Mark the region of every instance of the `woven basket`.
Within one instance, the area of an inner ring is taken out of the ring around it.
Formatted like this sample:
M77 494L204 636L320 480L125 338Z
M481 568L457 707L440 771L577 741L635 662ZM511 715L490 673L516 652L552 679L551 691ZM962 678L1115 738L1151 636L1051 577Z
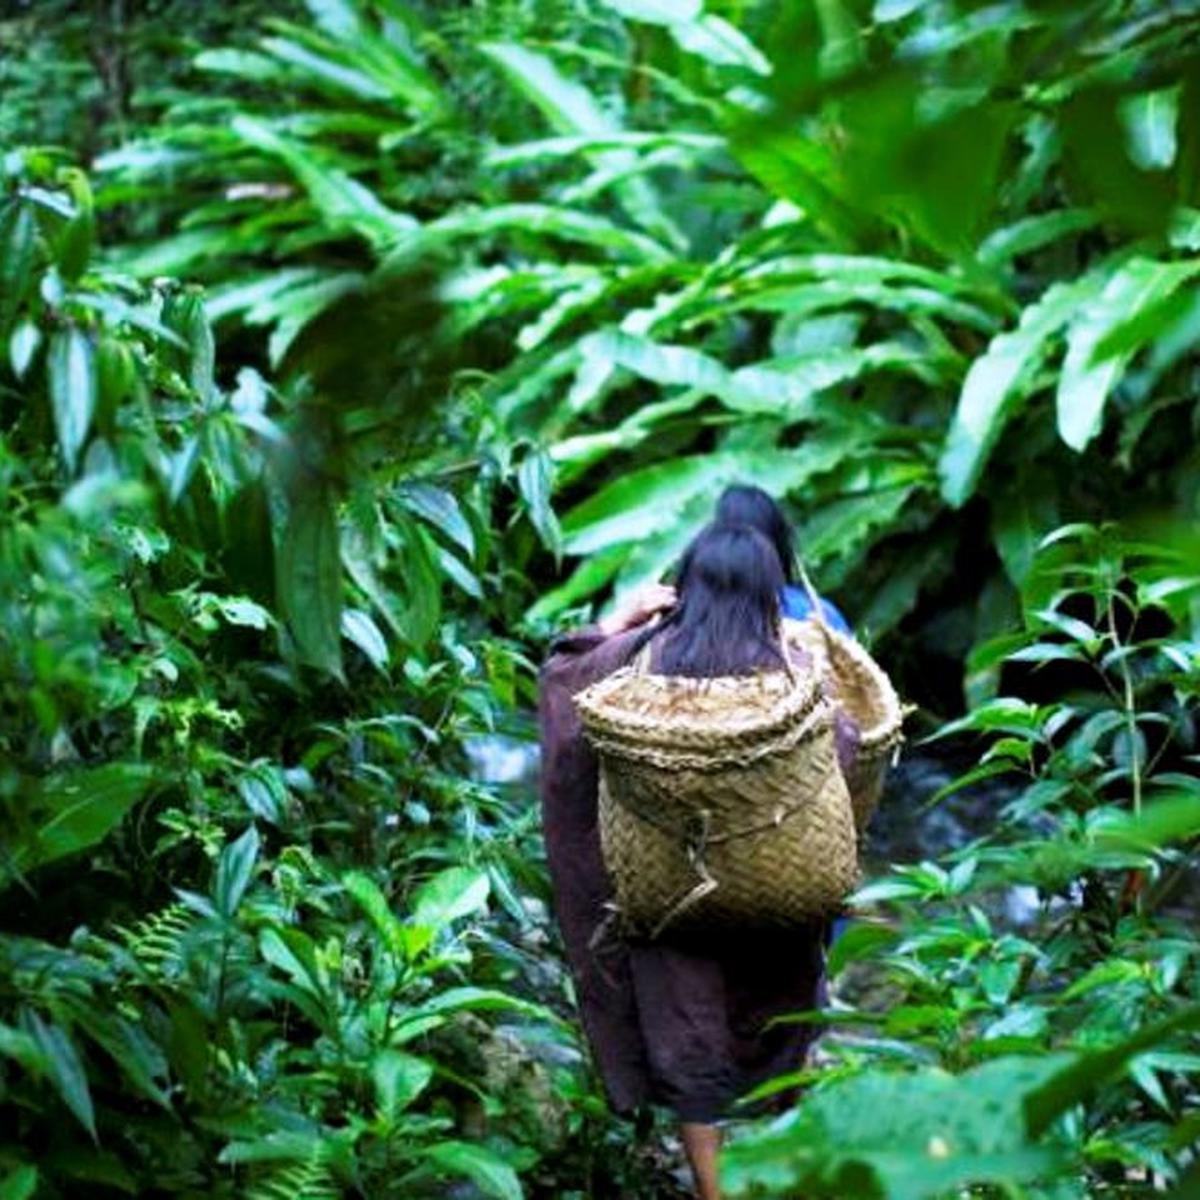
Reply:
M813 616L800 620L783 620L783 639L811 655L818 665L827 698L852 718L859 727L861 740L855 762L845 776L860 836L865 830L879 802L889 767L903 739L902 724L905 710L888 676L859 642L829 627L812 585L802 571L802 579L812 605Z
M654 938L666 931L796 926L837 908L857 882L856 841L850 798L837 766L829 705L819 695L817 677L779 672L705 680L656 675L626 667L575 697L585 731L600 758L599 822L603 857L615 884L617 907L626 934Z

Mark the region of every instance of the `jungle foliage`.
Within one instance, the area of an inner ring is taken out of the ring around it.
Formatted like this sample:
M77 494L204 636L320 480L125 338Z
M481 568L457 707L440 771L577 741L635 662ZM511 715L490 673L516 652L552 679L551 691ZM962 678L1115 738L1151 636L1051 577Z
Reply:
M1185 0L876 1L498 0L458 5L342 0L203 6L51 5L0 21L0 497L0 1114L0 1195L383 1196L673 1196L673 1184L607 1115L588 1067L552 938L529 779L495 768L498 748L522 758L541 638L600 598L667 571L725 483L749 478L788 500L806 561L920 707L913 749L963 766L926 807L989 796L987 827L936 860L881 867L832 953L834 1006L825 1049L798 1109L737 1136L724 1164L733 1195L1084 1197L1194 1188L1200 972L1194 936L1200 607L1195 336L1200 332L1200 6Z

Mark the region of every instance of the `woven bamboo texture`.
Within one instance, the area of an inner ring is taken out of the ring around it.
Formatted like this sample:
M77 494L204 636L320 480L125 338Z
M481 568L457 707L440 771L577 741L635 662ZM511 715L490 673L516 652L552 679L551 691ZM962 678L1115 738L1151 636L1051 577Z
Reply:
M805 923L837 908L857 881L855 826L848 791L837 766L830 711L811 672L793 678L781 671L740 678L695 680L647 674L626 668L575 697L586 733L599 754L601 769L599 816L602 851L614 883L621 922L626 934L651 937L683 929L786 927Z
M840 707L859 725L861 740L855 762L845 775L860 835L864 832L880 800L887 772L897 748L902 741L903 708L899 697L886 673L857 641L814 619L795 620L787 619L783 623L783 640L813 656L823 680L825 694L831 703Z

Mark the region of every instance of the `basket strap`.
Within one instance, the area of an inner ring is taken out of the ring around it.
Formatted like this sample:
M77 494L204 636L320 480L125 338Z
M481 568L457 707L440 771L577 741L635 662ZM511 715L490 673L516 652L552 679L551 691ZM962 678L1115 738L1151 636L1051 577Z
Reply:
M828 639L832 632L825 615L823 604L802 562L797 565L803 588L809 600L812 610L812 617L821 629Z

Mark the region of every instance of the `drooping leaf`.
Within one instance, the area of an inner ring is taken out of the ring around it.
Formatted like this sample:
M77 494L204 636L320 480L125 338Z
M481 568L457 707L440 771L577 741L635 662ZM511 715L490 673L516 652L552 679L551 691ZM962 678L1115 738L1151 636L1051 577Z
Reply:
M97 376L94 348L89 335L77 327L73 326L51 335L48 362L50 399L60 448L69 472L74 473L82 449L91 427L97 400Z
M18 200L12 200L0 208L0 335L4 334L23 303L30 283L37 255L37 223L31 205Z
M149 765L137 763L114 763L103 766L48 776L38 786L33 810L40 815L31 839L20 841L0 862L0 878L6 877L10 868L24 872L92 847L104 839L143 796L155 779L155 772Z
M1059 433L1065 442L1075 450L1082 450L1099 431L1106 399L1131 358L1136 346L1105 355L1099 352L1100 344L1119 327L1131 325L1141 314L1166 302L1179 287L1200 273L1200 263L1164 263L1136 257L1117 268L1097 296L1085 302L1071 321L1067 334L1067 351L1057 391L1057 417Z
M432 1079L433 1067L427 1060L394 1049L384 1049L375 1056L371 1070L376 1092L376 1099L381 1114L387 1121L392 1121L418 1097Z
M342 675L341 646L341 562L334 500L330 489L315 486L295 498L280 544L277 568L277 582L280 602L302 660L341 679Z
M597 102L583 84L562 74L548 57L515 43L489 43L482 48L540 109L557 132L566 135L601 135L619 130L617 123ZM666 214L654 186L638 174L638 157L627 149L593 149L588 155L599 169L614 176L616 192L630 217L649 233L680 249L686 245L686 239Z
M418 889L413 901L412 916L414 922L435 929L440 929L454 921L485 908L490 890L487 873L474 868L452 867L440 872Z
M962 505L974 492L985 463L1025 391L1035 371L1047 352L1049 339L1074 317L1080 305L1099 294L1106 274L1095 271L1069 283L1054 283L1039 299L1023 310L1017 328L994 337L984 355L973 362L964 382L958 404L939 462L943 497L954 506Z
M473 531L455 495L446 489L427 483L416 482L404 485L398 494L401 503L448 537L465 551L469 560L475 557L475 539Z
M78 1051L68 1033L57 1024L48 1024L36 1013L26 1010L24 1017L26 1028L45 1057L47 1071L54 1088L70 1110L95 1140L97 1136L94 1106L84 1066Z
M562 546L561 526L550 502L554 479L554 462L544 450L536 449L530 451L523 459L518 469L518 485L530 520L544 544L556 557L561 554Z
M470 1179L485 1195L501 1200L524 1200L524 1193L515 1171L495 1152L482 1144L450 1140L434 1144L425 1152L428 1159L444 1172Z
M385 671L389 661L389 653L386 641L381 631L369 614L359 609L347 608L342 610L341 623L341 634L359 648L377 670Z
M260 848L260 840L256 827L251 824L238 839L225 847L220 856L214 889L214 898L218 912L229 920L234 916L251 881Z

